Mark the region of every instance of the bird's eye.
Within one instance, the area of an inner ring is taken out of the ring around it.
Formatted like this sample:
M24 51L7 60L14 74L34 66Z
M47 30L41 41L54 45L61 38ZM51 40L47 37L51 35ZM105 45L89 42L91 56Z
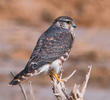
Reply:
M72 22L68 21L66 22L69 24Z

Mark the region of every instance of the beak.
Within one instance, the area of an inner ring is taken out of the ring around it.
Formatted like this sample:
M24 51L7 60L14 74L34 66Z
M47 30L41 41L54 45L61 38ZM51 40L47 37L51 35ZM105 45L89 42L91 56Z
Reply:
M73 24L73 28L76 28L77 27L76 24Z

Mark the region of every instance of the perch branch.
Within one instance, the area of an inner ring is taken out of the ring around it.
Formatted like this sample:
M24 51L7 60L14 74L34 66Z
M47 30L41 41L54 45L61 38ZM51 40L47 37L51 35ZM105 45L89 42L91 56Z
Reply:
M69 97L69 95L67 94L64 82L66 82L75 74L76 70L74 71L67 77L63 79L64 81L61 80L62 81L58 81L54 76L50 77L52 78L52 83L53 89L52 87L54 95L56 96L57 100L70 100ZM62 72L61 75L60 80L62 78Z
M34 94L32 86L32 82L30 80L29 84L30 88L30 92L31 100L35 100Z
M87 67L89 68L89 70L87 74L86 75L85 79L82 85L75 84L71 92L72 93L67 93L65 85L65 82L66 82L75 74L76 70L72 72L74 73L71 74L67 77L63 79L64 81L62 81L62 73L60 77L61 81L59 81L53 76L51 76L52 80L52 88L53 92L57 99L58 100L84 100L84 96L86 89L88 81L89 80L92 67L92 65Z
M83 86L75 84L71 93L71 100L84 100L84 96L88 82L88 80L89 80L92 67L92 65L87 67L89 68L89 70L87 74L86 75L85 79L82 85Z
M84 95L87 87L88 81L89 80L92 67L92 65L88 66L89 70L87 74L86 75L85 81L83 82L81 92L83 98Z

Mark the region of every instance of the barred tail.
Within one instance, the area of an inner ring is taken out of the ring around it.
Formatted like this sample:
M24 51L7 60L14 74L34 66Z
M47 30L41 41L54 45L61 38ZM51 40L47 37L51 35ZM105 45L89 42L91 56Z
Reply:
M28 77L32 76L31 73L26 72L25 68L24 70L23 70L15 76L13 80L8 84L11 85L17 85L28 78Z

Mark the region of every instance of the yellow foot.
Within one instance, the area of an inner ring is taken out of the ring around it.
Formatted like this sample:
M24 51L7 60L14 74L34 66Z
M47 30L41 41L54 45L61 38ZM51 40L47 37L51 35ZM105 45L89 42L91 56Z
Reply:
M64 79L60 79L59 75L55 73L52 75L54 75L57 80L57 81L61 81L64 82Z

